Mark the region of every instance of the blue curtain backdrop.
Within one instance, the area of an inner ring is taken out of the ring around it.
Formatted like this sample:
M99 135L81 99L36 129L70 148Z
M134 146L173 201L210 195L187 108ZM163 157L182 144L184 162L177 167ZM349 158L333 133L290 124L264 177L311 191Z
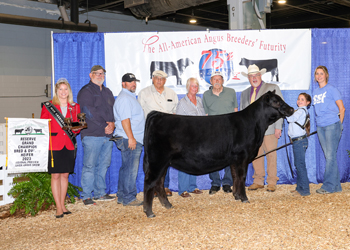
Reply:
M53 34L54 50L54 75L56 80L62 77L66 77L71 85L75 101L78 93L82 86L89 82L89 75L91 67L96 64L104 66L105 62L104 53L104 33L57 33ZM312 82L308 91L282 91L285 101L290 105L295 108L297 107L296 102L299 93L305 92L311 95L314 89L319 85L313 81L313 70L319 65L324 65L328 68L330 76L329 83L335 85L341 92L345 108L349 110L349 88L348 79L350 79L350 67L347 56L350 51L350 43L348 42L350 35L350 29L312 29L312 70L311 74ZM323 175L325 167L325 159L316 134L309 138L309 145L306 155L306 161L309 179L313 183L321 183L323 180ZM277 166L279 179L278 184L296 184L296 170L294 166L292 149L290 145L289 147L277 151ZM350 150L350 142L348 139L350 134L348 114L345 114L344 125L344 129L338 150L338 161L340 172L341 182L348 182L350 177L349 168L349 157L346 150ZM119 169L121 166L121 155L119 150L114 145L112 155L112 161L106 177L107 193L117 193ZM77 136L78 148L74 175L70 175L69 180L74 185L81 186L80 182L83 163L83 151L80 136ZM143 191L143 184L144 178L143 167L143 154L142 152L137 180L137 186L138 192ZM200 189L209 189L211 185L208 175L197 177L197 184ZM177 170L170 168L170 189L174 191L178 191L177 180ZM281 139L280 137L278 147L290 142L287 136L288 124L285 121ZM316 131L314 110L312 105L310 109L311 127L311 132ZM253 169L251 163L248 168L246 185L252 184ZM288 161L288 156L291 164L294 175L293 179ZM240 100L240 91L237 95L238 103ZM180 100L185 95L179 95Z

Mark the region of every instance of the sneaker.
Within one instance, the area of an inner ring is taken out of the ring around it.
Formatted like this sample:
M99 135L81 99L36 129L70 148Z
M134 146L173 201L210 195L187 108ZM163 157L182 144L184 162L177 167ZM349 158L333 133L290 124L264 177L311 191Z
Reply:
M321 188L319 189L318 190L317 188L316 193L321 194L329 194L331 193Z
M103 201L111 201L115 199L116 198L107 194L105 194L105 195L98 198L94 198L94 200Z
M225 193L229 193L233 191L232 190L230 186L231 185L223 185L223 190Z
M90 198L83 200L84 205L96 205L96 203Z
M220 190L220 187L216 186L212 186L210 190L209 191L209 195L213 195L214 194Z
M124 205L125 206L139 206L143 205L143 201L140 201L136 199L136 200L133 201L129 203Z

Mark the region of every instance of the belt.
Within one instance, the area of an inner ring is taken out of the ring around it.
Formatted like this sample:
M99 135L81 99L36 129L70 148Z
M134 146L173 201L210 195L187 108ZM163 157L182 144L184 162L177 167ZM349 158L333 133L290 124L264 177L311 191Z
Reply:
M305 135L298 137L290 139L293 141L291 142L293 142L301 140L308 137L307 136L305 133Z

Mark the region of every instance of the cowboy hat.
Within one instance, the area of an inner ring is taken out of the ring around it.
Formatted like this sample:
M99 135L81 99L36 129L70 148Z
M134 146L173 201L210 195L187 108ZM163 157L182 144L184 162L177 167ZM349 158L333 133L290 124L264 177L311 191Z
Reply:
M264 68L260 70L259 71L259 67L257 65L253 64L254 65L250 65L248 68L248 73L242 72L241 73L243 76L248 77L249 74L252 74L261 73L262 76L265 72L266 74L266 69Z

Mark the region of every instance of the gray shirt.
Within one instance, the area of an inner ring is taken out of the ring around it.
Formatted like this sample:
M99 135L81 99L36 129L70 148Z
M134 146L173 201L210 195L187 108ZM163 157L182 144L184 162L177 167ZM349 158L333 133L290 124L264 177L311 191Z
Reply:
M212 89L210 89L204 92L203 97L203 104L205 111L206 114L211 115L217 115L230 113L235 112L234 108L238 108L238 105L235 90L231 88L223 87L223 91L218 96L214 94L213 95Z

